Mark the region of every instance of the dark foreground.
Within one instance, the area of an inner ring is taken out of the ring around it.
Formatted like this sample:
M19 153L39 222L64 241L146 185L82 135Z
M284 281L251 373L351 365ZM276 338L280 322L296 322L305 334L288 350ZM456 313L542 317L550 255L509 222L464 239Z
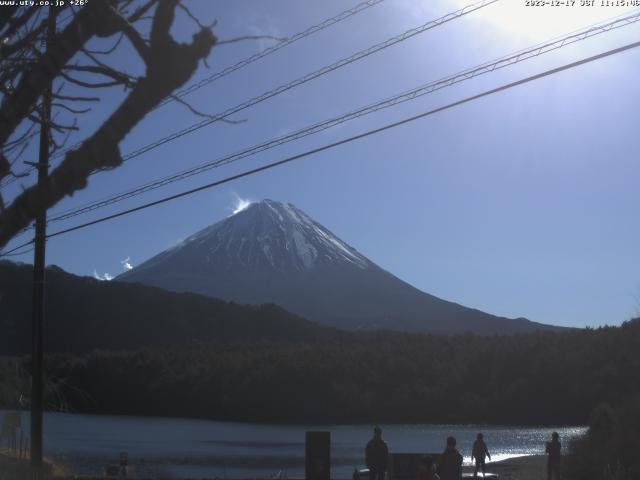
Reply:
M509 459L498 462L492 462L487 465L487 471L497 474L501 480L537 480L544 478L546 461L545 456L541 455L536 455ZM0 451L0 480L31 480L31 471L28 459L19 459L7 455L6 452ZM54 478L57 480L61 480L81 478L84 480L92 480L100 477L76 477L60 466L55 464L50 461L46 461L45 469L47 478ZM465 472L472 472L472 469L465 467Z
M27 458L17 458L11 454L4 448L0 447L0 480L31 480L32 476L32 470L30 464L30 460ZM47 460L44 465L44 469L45 477L50 477L63 475L66 473L51 462Z

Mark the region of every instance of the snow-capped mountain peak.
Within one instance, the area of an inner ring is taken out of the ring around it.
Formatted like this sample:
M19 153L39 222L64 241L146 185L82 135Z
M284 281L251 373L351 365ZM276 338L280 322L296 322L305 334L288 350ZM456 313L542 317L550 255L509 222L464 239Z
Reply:
M376 265L295 206L270 200L264 200L252 204L228 217L190 236L180 243L117 277L119 281L138 282L180 292L192 292L241 303L257 304L274 303L313 321L345 328L388 328L397 330L457 333L471 331L487 334L535 330L541 325L523 320L512 320L491 315L434 297L413 287Z
M175 246L137 267L138 272L161 262L172 260L192 267L196 264L200 264L199 271L205 264L217 270L244 268L274 269L283 272L308 270L341 264L363 270L372 264L369 260L293 205L266 199L252 204L231 216L192 235Z

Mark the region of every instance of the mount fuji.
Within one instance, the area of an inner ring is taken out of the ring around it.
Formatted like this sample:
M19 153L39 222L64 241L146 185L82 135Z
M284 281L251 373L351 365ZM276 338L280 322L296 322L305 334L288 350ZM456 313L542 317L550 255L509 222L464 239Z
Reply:
M117 281L136 282L180 292L192 292L245 304L273 303L315 322L345 329L383 329L450 334L468 331L483 334L512 334L556 327L532 322L524 318L512 319L499 317L438 298L415 288L378 266L293 205L269 200L263 200L194 234L178 244L117 277Z

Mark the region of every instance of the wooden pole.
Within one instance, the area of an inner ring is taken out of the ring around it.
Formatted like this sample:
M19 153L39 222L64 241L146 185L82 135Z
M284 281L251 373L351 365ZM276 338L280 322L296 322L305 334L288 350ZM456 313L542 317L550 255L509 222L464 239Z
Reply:
M43 462L43 413L44 391L43 356L44 289L45 279L46 212L44 209L35 219L35 243L33 289L32 334L32 380L31 403L31 464L35 469L37 474L41 474ZM50 83L43 93L41 118L38 168L38 187L44 187L48 175L49 163L49 145L52 87ZM53 6L49 6L47 41L47 47L51 43L56 27L56 14Z

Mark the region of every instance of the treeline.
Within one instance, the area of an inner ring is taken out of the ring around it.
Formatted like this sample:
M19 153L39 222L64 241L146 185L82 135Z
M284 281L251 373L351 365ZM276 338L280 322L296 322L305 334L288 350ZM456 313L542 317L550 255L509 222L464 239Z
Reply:
M160 347L187 344L195 339L209 341L240 342L270 339L308 340L339 335L334 329L320 326L294 315L275 305L246 306L188 293L177 293L138 284L128 284L117 282L103 282L87 277L80 277L67 273L56 267L48 267L47 272L46 294L45 351L84 353L97 349L130 350L151 346ZM31 351L31 323L32 267L0 260L0 355L25 355Z
M606 403L598 405L591 414L587 434L573 443L565 464L565 477L571 480L636 480L640 478L640 417L640 396L633 396L613 405Z
M81 356L62 354L48 357L46 362L55 397L64 399L71 409L77 412L191 417L262 422L396 422L530 424L584 424L595 406L603 402L615 403L640 392L640 322L634 321L617 328L540 333L513 336L479 337L471 334L446 337L382 332L305 342L276 342L264 341L241 345L210 343L193 344L186 348L146 349L130 352L97 351ZM9 378L16 369L15 361L0 362L0 378ZM22 360L22 369L28 372L28 364Z

